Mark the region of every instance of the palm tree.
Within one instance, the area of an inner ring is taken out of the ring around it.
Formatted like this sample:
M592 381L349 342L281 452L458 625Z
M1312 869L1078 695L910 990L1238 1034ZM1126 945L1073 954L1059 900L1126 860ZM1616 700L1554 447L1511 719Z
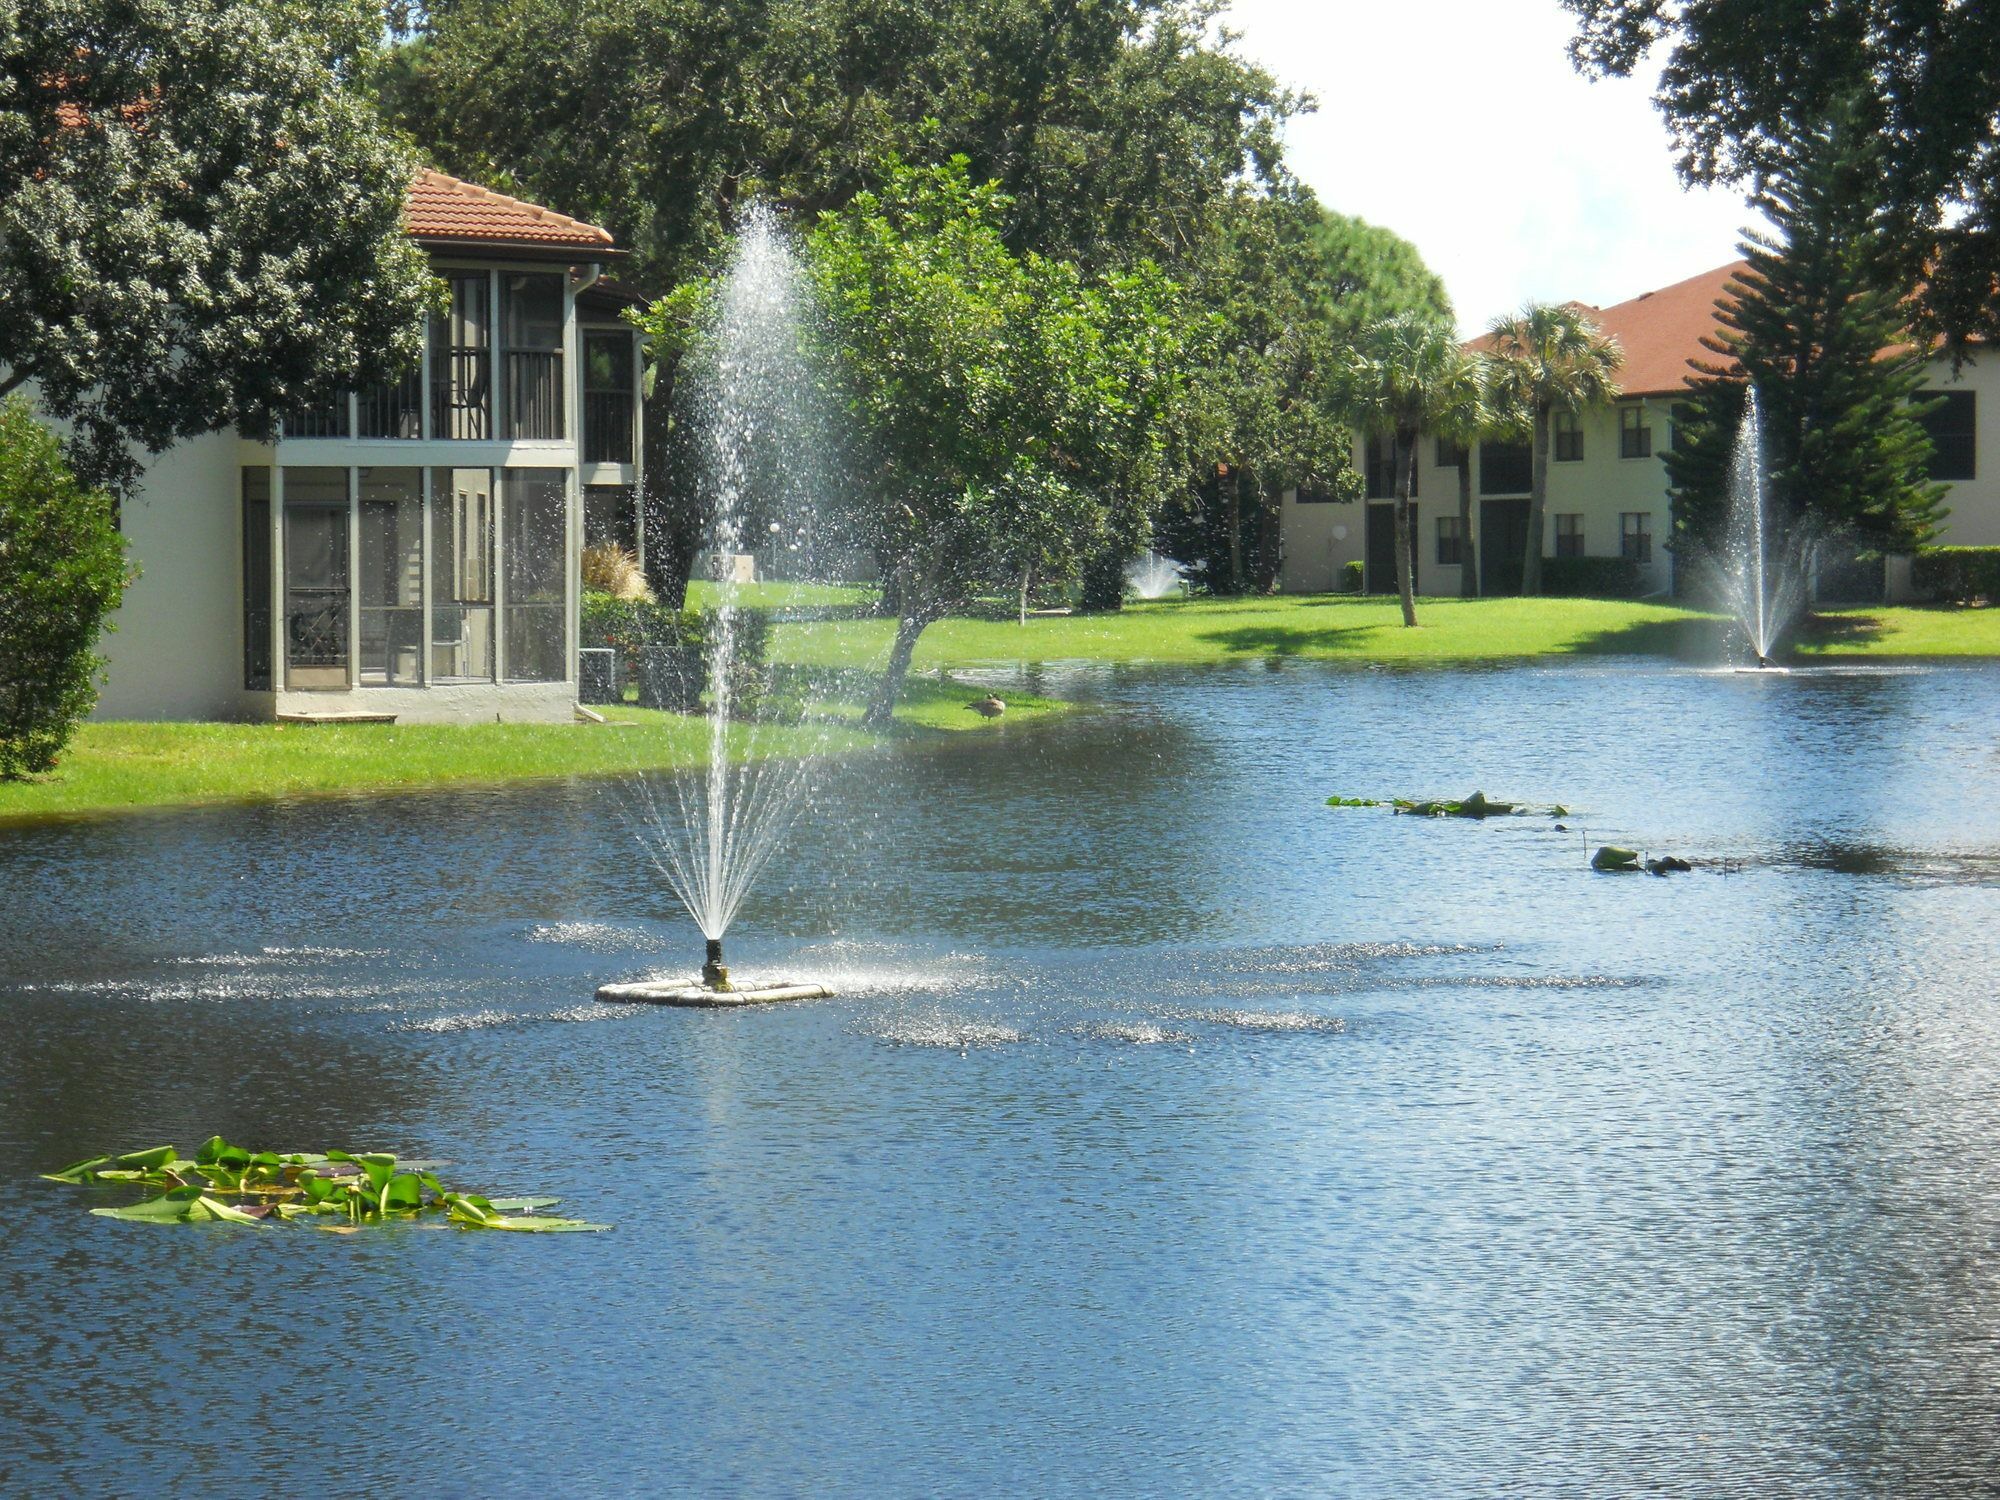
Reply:
M1419 314L1403 314L1361 328L1338 375L1337 397L1348 419L1365 434L1390 436L1394 444L1396 573L1404 626L1416 625L1411 573L1412 544L1410 502L1417 436L1461 412L1467 392L1480 390L1479 369L1444 321Z
M1583 309L1573 304L1530 304L1516 314L1496 320L1489 329L1488 351L1495 364L1494 401L1500 415L1529 430L1532 438L1531 494L1521 592L1531 596L1541 591L1548 464L1553 414L1560 412L1575 414L1614 402L1620 392L1614 377L1623 357L1616 340L1606 335Z

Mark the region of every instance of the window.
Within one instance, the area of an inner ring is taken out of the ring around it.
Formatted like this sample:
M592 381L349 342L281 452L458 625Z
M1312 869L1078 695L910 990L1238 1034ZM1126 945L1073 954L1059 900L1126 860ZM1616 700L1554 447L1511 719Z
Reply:
M432 316L430 334L432 437L446 440L484 440L491 437L491 281L487 272L454 272L445 277L450 301L446 309Z
M1917 401L1933 403L1918 419L1929 435L1932 449L1927 476L1934 481L1961 481L1976 478L1976 406L1974 393L1961 391L1944 393L1926 391L1918 393Z
M408 685L422 683L423 529L422 470L413 468L362 468L359 472L359 680L366 685Z
M1651 456L1651 430L1647 422L1647 413L1643 406L1631 405L1620 408L1620 456L1624 459L1646 458Z
M1454 515L1437 518L1436 562L1440 565L1458 565L1461 561L1461 541L1460 518Z
M565 436L563 382L564 297L560 275L507 273L502 279L503 365L507 423L503 436L516 439L559 439Z
M1650 526L1650 513L1621 513L1621 557L1642 564L1649 564L1652 559L1652 542Z
M1440 438L1435 441L1435 466L1441 468L1457 468L1469 454L1465 445Z
M1558 462L1579 462L1583 456L1583 435L1578 415L1574 412L1556 411L1552 419L1554 460Z
M1670 416L1667 446L1668 450L1677 450L1680 445L1679 433L1681 429L1689 423L1693 416L1693 409L1688 403L1674 403L1670 409Z
M1396 462L1394 437L1385 435L1368 439L1365 448L1365 498L1372 500L1393 499L1396 493ZM1410 498L1417 499L1418 487L1416 467L1413 462L1410 483Z
M503 581L503 639L505 675L508 681L559 682L566 678L567 581L567 471L555 469L504 470L501 477L501 534Z
M1523 495L1530 492L1532 477L1532 454L1529 444L1487 440L1481 442L1479 455L1480 491L1482 495Z
M492 681L495 674L494 568L494 503L492 471L484 468L436 468L431 473L431 646L430 677L433 682Z
M271 471L263 467L244 467L241 472L243 624L244 687L248 690L267 691L272 687L271 618Z
M633 464L635 389L632 338L623 332L592 331L584 337L584 462Z
M1555 557L1582 557L1585 551L1582 513L1559 513L1554 516Z
M343 468L285 468L283 474L286 687L293 689L347 688L350 635L349 542L349 471Z

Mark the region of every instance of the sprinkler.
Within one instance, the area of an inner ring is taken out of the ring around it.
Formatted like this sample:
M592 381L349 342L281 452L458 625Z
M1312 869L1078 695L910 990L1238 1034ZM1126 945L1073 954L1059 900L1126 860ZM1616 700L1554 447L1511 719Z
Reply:
M723 948L720 938L711 937L706 940L706 957L701 976L703 985L709 990L726 993L733 991L728 969L723 961Z

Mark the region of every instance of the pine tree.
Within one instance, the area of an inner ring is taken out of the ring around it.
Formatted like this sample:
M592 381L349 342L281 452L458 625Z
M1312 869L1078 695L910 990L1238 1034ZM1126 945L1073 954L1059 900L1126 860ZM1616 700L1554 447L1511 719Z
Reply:
M1721 332L1702 341L1716 358L1700 365L1689 405L1676 413L1674 447L1667 455L1677 552L1713 551L1724 542L1731 457L1745 405L1746 381L1755 386L1762 415L1771 511L1783 536L1805 525L1849 535L1862 545L1902 551L1930 537L1941 518L1942 487L1928 481L1929 437L1918 421L1925 352L1909 334L1908 288L1899 284L1894 238L1885 220L1881 144L1855 107L1796 129L1767 182L1751 199L1772 227L1746 230L1740 249L1747 263L1717 304Z

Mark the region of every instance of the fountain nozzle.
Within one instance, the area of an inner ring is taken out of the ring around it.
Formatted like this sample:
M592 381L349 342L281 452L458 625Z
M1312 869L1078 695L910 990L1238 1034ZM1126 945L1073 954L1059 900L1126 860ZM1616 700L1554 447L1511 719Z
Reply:
M733 988L728 969L723 961L723 948L720 938L711 937L706 940L706 957L701 976L703 985L707 988L719 992L730 992Z

